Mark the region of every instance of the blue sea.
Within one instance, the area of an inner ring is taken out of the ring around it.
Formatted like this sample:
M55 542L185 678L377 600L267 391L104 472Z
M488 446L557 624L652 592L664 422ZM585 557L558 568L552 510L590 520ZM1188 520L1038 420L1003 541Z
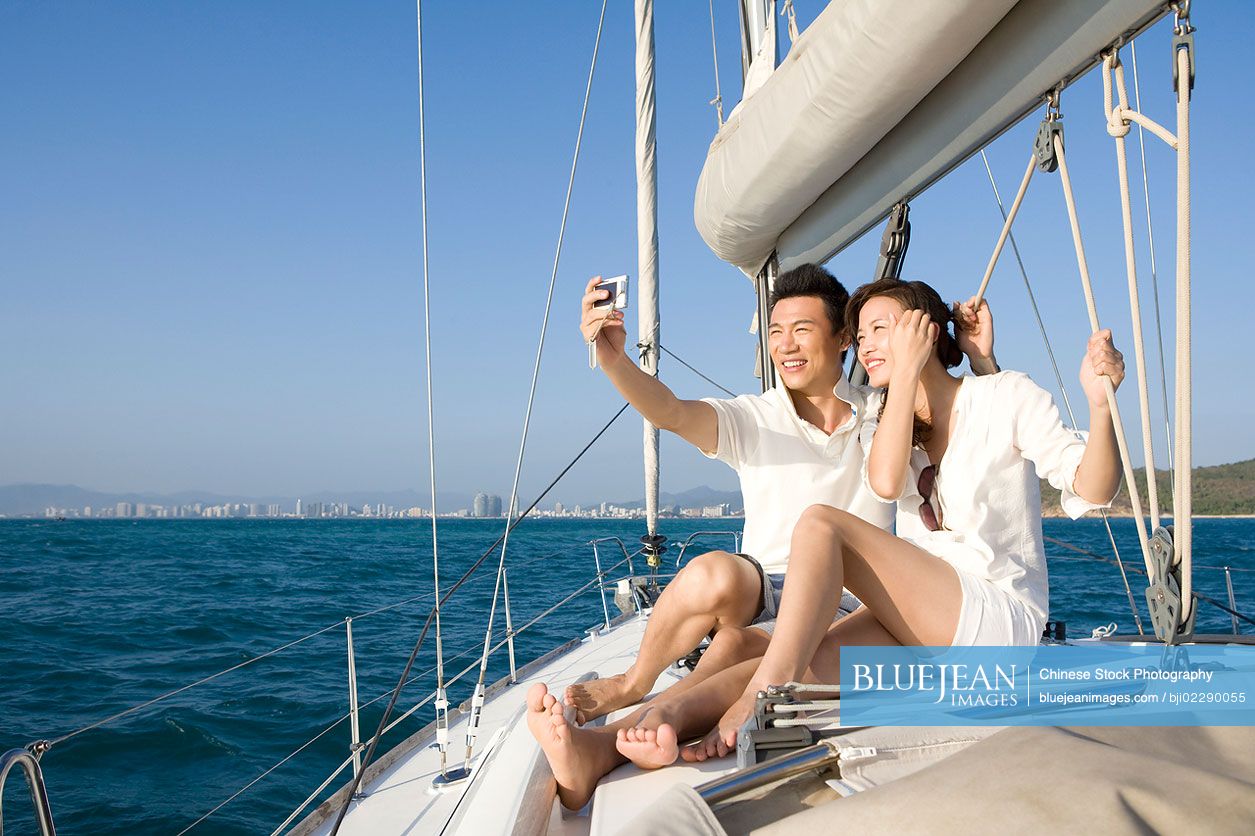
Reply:
M0 747L7 749L40 739L56 739L130 707L252 659L258 661L145 709L57 744L41 760L60 834L177 834L342 718L348 710L345 617L352 617L360 702L374 700L392 689L428 613L432 583L430 521L310 520L66 521L0 520L0 677ZM507 561L513 622L516 629L593 580L593 537L619 536L634 552L643 527L639 521L525 520L511 536ZM1115 621L1124 633L1136 630L1117 567L1101 520L1045 520L1045 534L1071 547L1049 543L1052 617L1066 621L1072 636ZM349 755L350 726L343 721L190 831L217 834L270 833ZM1196 522L1196 565L1232 568L1239 611L1255 613L1255 519L1215 519ZM478 658L498 560L495 554L443 610L447 671L457 672ZM602 620L602 605L595 586L518 635L516 646L520 666ZM503 532L501 520L440 521L441 584L446 588ZM701 529L725 532L700 538L690 552L731 547L740 520L663 520L661 530L676 542ZM15 773L3 794L6 834L35 833L24 783ZM429 636L400 705L410 707L433 689L434 641ZM1125 565L1141 566L1132 520L1112 520ZM1200 593L1227 602L1224 572L1199 567L1194 575ZM386 748L433 719L429 705L384 738ZM1229 632L1229 615L1202 604L1199 631ZM362 737L370 737L387 697L362 709ZM504 648L489 666L489 683L508 672ZM1147 630L1142 576L1129 573ZM326 631L264 659L260 655L326 627ZM452 690L451 699L464 699L472 685L470 676ZM609 543L601 551L607 565L623 555ZM323 798L349 778L347 771L323 794Z

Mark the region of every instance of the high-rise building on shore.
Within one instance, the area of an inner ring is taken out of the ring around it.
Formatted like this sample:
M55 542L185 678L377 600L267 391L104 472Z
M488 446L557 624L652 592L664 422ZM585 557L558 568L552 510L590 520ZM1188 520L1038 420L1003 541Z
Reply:
M489 494L485 492L479 492L474 497L470 511L470 516L478 518L491 517L500 517L502 513L502 500L500 496Z

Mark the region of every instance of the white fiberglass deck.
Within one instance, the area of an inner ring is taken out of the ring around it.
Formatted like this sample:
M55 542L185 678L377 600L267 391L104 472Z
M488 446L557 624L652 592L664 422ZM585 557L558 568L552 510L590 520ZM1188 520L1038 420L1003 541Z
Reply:
M486 834L509 833L614 834L673 783L701 784L734 769L735 759L729 758L697 765L683 764L647 773L628 764L604 778L589 807L581 814L563 813L554 798L552 777L542 754L524 722L525 696L532 683L545 682L555 694L576 680L592 674L607 676L625 671L635 657L648 617L647 613L589 637L562 654L520 674L519 682L490 697L484 705L476 757L485 761L469 782L444 792L432 791L432 781L439 771L439 756L433 742L417 747L384 770L367 788L364 797L354 802L339 833L345 836L446 833ZM450 766L456 765L461 754L466 718L460 715L450 728ZM329 834L335 814L320 819L321 808L293 832ZM675 678L664 672L655 690L673 683Z

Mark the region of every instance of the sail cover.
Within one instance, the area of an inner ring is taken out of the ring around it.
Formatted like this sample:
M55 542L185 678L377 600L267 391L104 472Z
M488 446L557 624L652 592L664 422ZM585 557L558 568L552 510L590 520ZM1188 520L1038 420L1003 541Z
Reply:
M755 276L774 251L782 271L807 261L825 262L883 218L894 204L914 196L1043 102L1043 96L1061 82L1068 82L1098 62L1098 53L1122 36L1130 37L1166 12L1162 0L953 0L943 3L887 3L882 0L834 0L797 41L773 76L735 111L712 142L696 191L695 222L704 240L720 258Z

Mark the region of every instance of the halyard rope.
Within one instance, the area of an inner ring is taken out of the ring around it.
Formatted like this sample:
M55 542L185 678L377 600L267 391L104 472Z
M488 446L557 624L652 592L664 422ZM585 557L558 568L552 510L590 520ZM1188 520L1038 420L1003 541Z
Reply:
M1083 245L1072 187L1062 140L1060 134L1054 134L1053 142L1078 264L1086 306L1092 333L1101 329ZM1148 573L1152 571L1152 567L1145 521L1137 488L1125 434L1113 385L1110 378L1104 375L1102 379L1126 482L1129 487L1129 494L1139 538L1139 544Z
M1159 363L1164 424L1168 451L1168 466L1170 478L1169 490L1172 491L1171 478L1174 471L1173 456L1172 411L1169 403L1166 376L1166 364L1163 338L1154 231L1149 194L1146 155L1145 130L1139 123L1138 128L1143 194L1145 201L1149 257L1154 305L1156 331L1159 354ZM1140 89L1136 51L1136 41L1131 41L1130 46L1132 60L1134 84L1134 109L1141 111Z
M1191 565L1192 561L1192 397L1190 233L1190 211L1189 106L1192 82L1190 53L1185 49L1175 49L1178 84L1177 97L1177 251L1176 336L1176 456L1174 472L1174 544L1180 565L1182 611L1180 617L1180 624L1187 624L1193 612Z
M999 257L1010 234L1012 225L1022 204L1037 163L1036 155L1032 153L1026 170L1009 212L1003 210L1000 197L998 197L999 208L1004 218L1004 224L976 294L972 310L978 309L985 294ZM988 162L983 149L981 153L988 171ZM1018 248L1016 248L1016 255L1018 260ZM995 185L995 196L997 196Z
M1130 125L1127 91L1125 86L1123 66L1119 61L1118 50L1113 49L1103 56L1102 72L1104 111L1107 122L1107 132L1115 141L1117 168L1121 206L1121 217L1124 236L1124 251L1135 359L1144 459L1150 515L1150 527L1152 531L1160 526L1160 511L1155 473L1148 385L1133 232L1126 143ZM1118 102L1113 104L1113 77ZM1138 489L1135 484L1129 484L1130 493Z

